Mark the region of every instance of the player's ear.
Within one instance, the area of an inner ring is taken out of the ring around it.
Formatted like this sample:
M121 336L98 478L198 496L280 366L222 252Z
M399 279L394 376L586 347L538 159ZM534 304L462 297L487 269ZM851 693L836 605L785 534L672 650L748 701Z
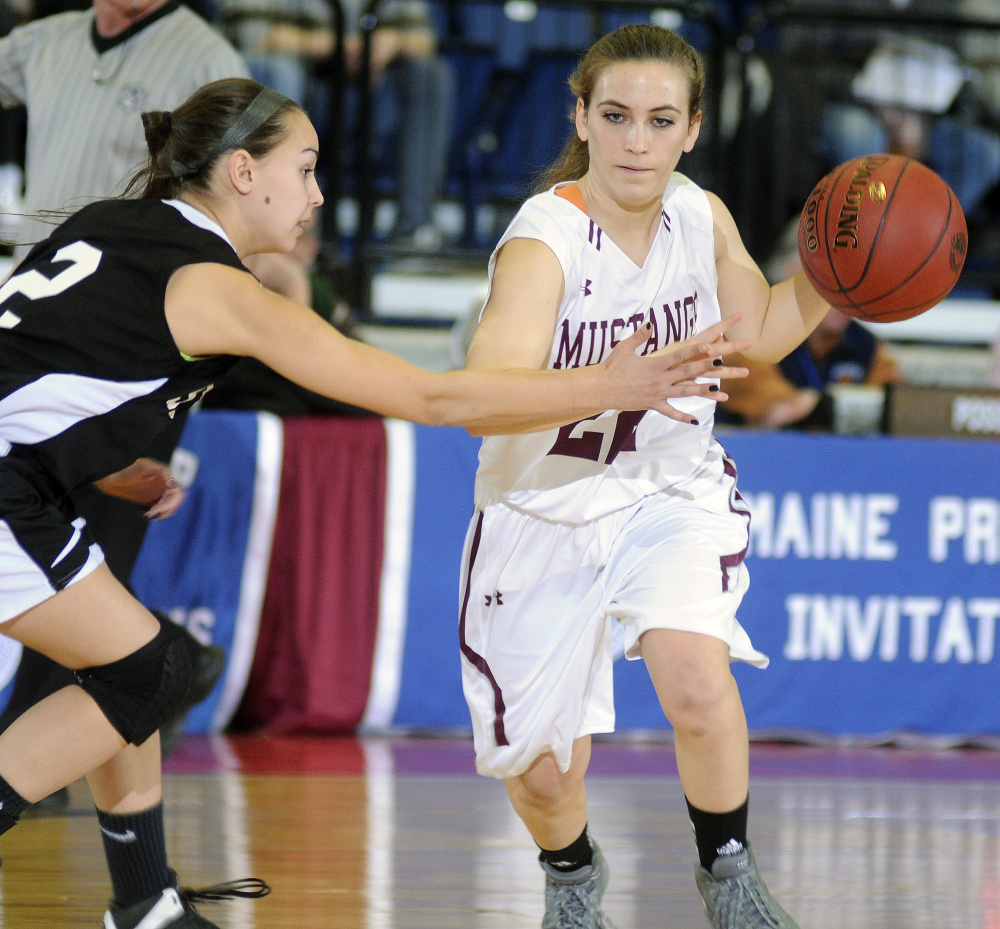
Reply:
M698 110L692 117L689 123L688 135L684 147L684 152L690 152L693 148L698 138L702 121L702 111Z
M228 162L230 181L235 189L242 194L248 194L252 189L255 170L252 157L246 150L238 149L230 154Z
M587 123L588 113L587 108L582 98L578 98L576 106L576 116L575 121L578 137L585 143L588 139L588 132Z

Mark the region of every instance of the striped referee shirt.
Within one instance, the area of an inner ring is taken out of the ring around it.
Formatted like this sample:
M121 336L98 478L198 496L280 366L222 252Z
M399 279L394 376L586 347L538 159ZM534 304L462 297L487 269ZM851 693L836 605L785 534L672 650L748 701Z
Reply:
M31 214L46 210L76 210L92 200L119 194L132 173L146 161L147 153L140 116L143 111L173 109L204 84L225 77L249 75L241 56L214 28L176 0L172 1L111 40L97 36L93 11L61 13L18 27L0 41L0 102L5 106L27 105L27 125L25 212ZM24 258L29 246L52 233L52 224L30 215L23 220L18 236L17 258Z

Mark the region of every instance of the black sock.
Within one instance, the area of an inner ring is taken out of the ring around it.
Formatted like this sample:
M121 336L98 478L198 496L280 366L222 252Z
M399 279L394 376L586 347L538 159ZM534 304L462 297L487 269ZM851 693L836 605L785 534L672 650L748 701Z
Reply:
M20 816L31 804L20 795L4 778L0 775L0 835L17 825Z
M564 849L552 851L540 848L539 861L547 863L551 867L560 872L568 873L593 863L593 851L589 836L588 829L586 825L580 836L572 843Z
M711 813L698 809L686 800L690 819L695 835L701 866L709 871L717 858L723 855L739 854L747 845L748 798L739 808L727 813Z
M119 906L127 907L155 895L172 884L166 856L162 804L137 813L117 814L97 810L115 901Z

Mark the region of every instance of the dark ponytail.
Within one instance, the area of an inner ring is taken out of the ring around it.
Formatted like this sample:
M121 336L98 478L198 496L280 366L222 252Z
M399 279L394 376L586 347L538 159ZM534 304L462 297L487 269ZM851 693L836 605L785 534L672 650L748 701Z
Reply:
M137 196L141 199L170 199L191 188L207 191L213 167L219 157L240 147L259 159L267 154L283 141L289 133L288 114L300 108L294 101L250 79L230 78L206 84L173 111L152 111L141 114L149 158L148 163L131 177L124 193L124 197Z
M169 161L164 156L170 137L172 125L171 114L167 111L144 112L141 116L145 138L149 154L149 161L144 169L137 175L147 179L144 185L143 198L168 199L180 190L175 191L171 182L176 181L169 169ZM137 185L134 176L126 190L126 197ZM156 191L147 197L147 193L154 187Z

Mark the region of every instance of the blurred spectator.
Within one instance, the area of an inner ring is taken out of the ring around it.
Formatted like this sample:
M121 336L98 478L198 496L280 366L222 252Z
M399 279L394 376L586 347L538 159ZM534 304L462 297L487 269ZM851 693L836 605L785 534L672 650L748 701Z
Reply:
M372 77L373 83L372 118L376 163L392 163L397 183L396 200L398 208L391 239L395 244L436 249L442 240L433 220L433 207L442 195L447 169L455 107L455 79L449 64L438 54L437 39L425 0L387 0L378 6L378 27L372 35ZM345 50L348 74L356 78L360 73L361 37L356 26L363 8L362 0L343 0L347 27Z
M378 25L372 36L372 124L375 162L391 166L396 182L397 215L391 237L395 243L433 249L440 245L440 235L433 221L433 207L442 195L450 146L455 99L455 81L449 66L437 53L437 40L425 0L388 0L377 7ZM327 89L313 77L317 64L329 58L334 49L333 17L327 0L222 0L217 21L246 57L254 77L305 105L323 138L337 137L325 123ZM365 7L363 0L347 0L343 4L345 19L345 62L348 77L355 82L360 74L362 42L358 24ZM359 102L356 85L349 95L343 149L352 146L352 129L357 123Z
M832 427L832 414L829 403L820 408L823 392L810 387L798 387L783 375L778 365L751 361L742 356L733 356L732 364L746 367L750 371L746 379L734 379L724 387L729 399L719 405L716 418L718 423L764 429L813 428L827 429Z
M774 248L774 239L787 224L798 220L798 212L815 183L833 167L855 156L894 150L919 157L951 184L968 216L988 222L1000 188L1000 138L990 108L990 89L981 70L990 58L999 62L1000 32L908 25L907 18L936 17L946 22L973 4L1000 19L996 0L798 0L793 4L768 4L774 25L755 32L756 48L748 63L747 106L742 109L741 154L744 166L739 221L746 228L750 250L762 266ZM975 37L993 43L991 49L973 47ZM872 16L886 15L892 26L873 23ZM983 252L981 237L975 237L973 251ZM1000 115L1000 97L993 97L992 108ZM975 52L975 69L965 56Z
M880 41L850 85L854 102L828 102L823 115L823 148L830 167L873 152L892 152L926 163L950 185L966 213L972 213L1000 179L1000 135L963 114L952 112L956 99L972 72L952 50L938 44L912 38L897 37Z
M882 386L903 381L895 359L887 351L886 344L855 320L832 307L822 322L799 347L778 364L782 374L795 386L821 391L834 384L863 384L873 386Z
M828 388L838 384L881 386L903 382L903 377L885 344L859 323L832 307L826 317L803 344L776 365L740 360L751 372L746 379L727 382L725 389L730 399L721 406L719 422L768 429L786 428L818 430L833 429L834 411Z
M289 97L310 111L315 110L311 80L315 66L330 57L334 49L333 19L328 0L222 0L217 9L216 22L226 35L241 52L254 78Z

